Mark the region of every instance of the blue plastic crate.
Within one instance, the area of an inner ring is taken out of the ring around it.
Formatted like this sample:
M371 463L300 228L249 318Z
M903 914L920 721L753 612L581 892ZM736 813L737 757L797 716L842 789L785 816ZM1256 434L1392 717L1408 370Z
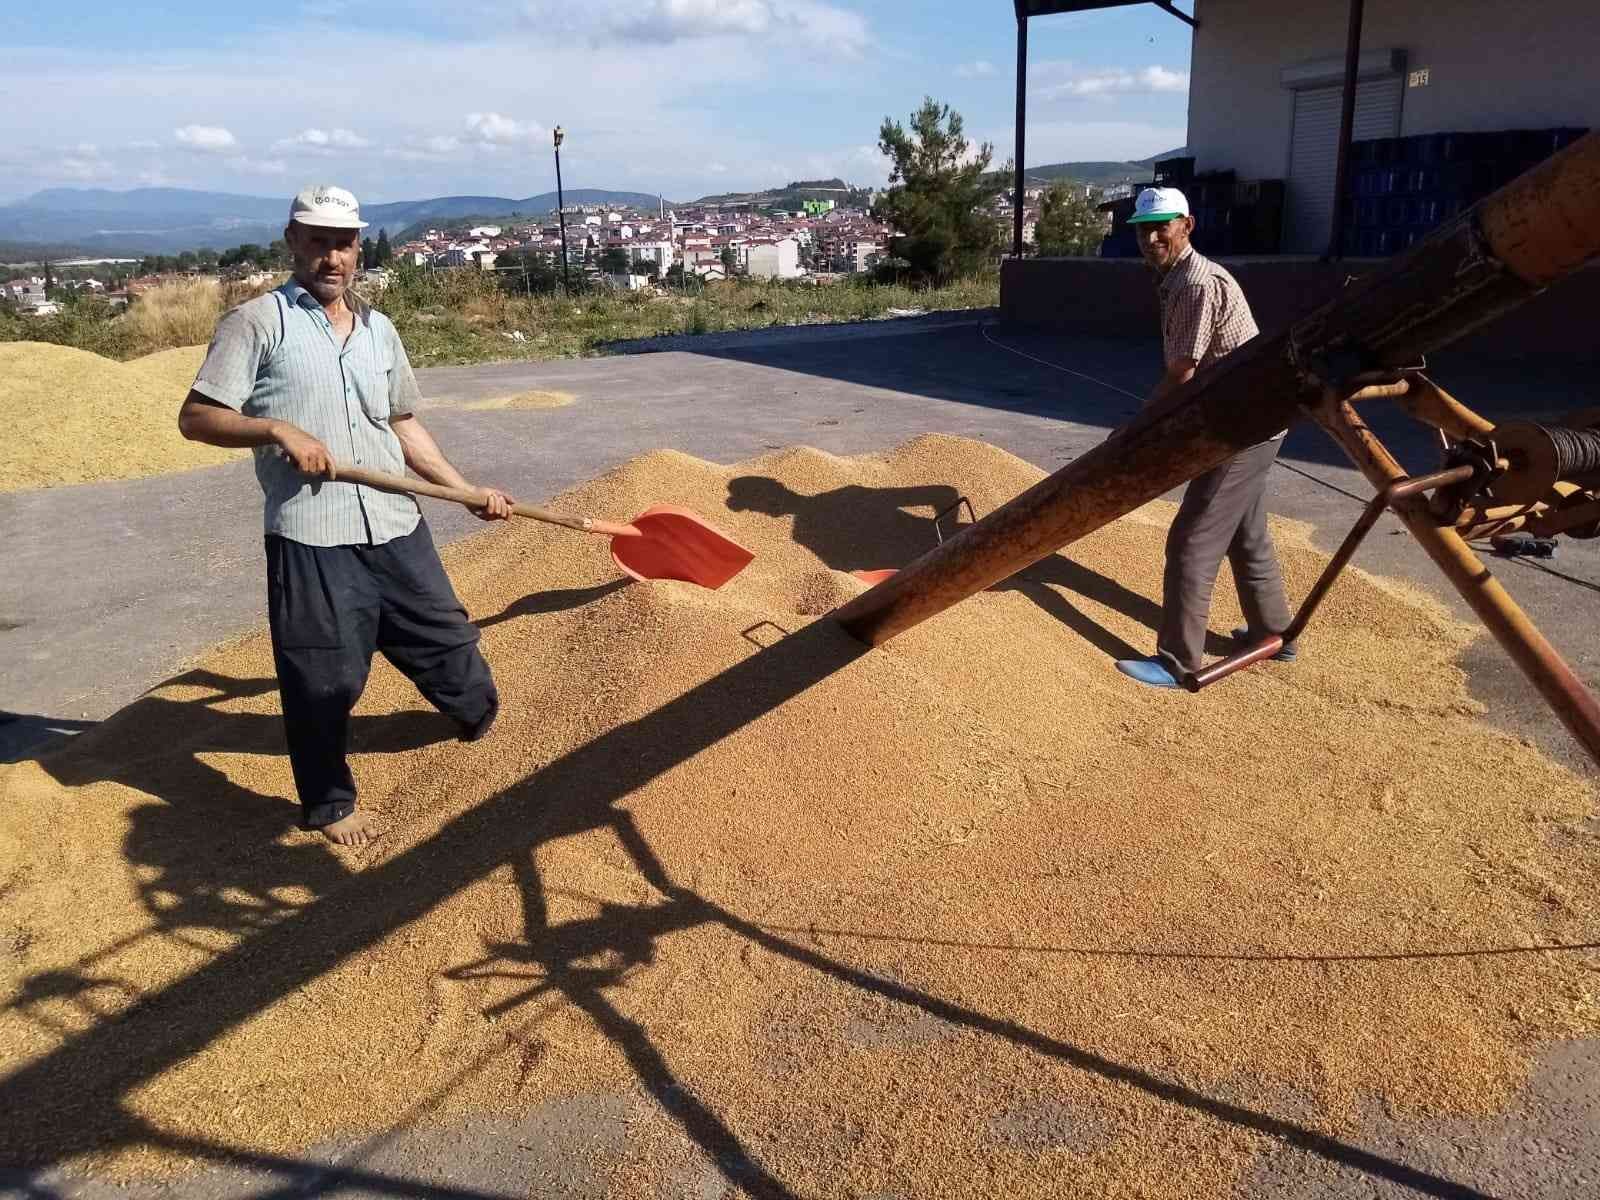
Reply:
M1413 195L1435 191L1440 185L1440 169L1435 166L1413 166L1407 170L1404 191Z
M1443 197L1436 194L1419 196L1413 199L1412 222L1421 227L1431 228L1456 215L1455 207Z

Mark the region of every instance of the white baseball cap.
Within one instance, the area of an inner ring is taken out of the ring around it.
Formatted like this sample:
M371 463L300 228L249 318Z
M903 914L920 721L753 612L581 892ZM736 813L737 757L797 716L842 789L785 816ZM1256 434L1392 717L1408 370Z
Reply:
M1128 223L1149 223L1162 222L1190 215L1190 208L1186 197L1181 190L1174 188L1146 188L1138 195L1133 216L1128 219Z
M305 225L339 229L361 229L367 227L367 223L361 220L358 201L350 191L333 185L317 184L303 189L293 198L288 220Z

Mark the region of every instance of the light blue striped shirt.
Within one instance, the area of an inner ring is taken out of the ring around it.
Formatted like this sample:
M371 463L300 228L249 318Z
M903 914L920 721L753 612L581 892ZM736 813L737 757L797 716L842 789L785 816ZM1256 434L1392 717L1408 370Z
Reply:
M389 423L391 418L412 413L421 397L407 356L392 322L353 295L346 295L356 315L353 330L342 346L319 301L293 280L277 290L240 305L222 317L192 389L201 395L249 416L287 421L322 441L337 460L402 475L405 468L401 444ZM301 473L277 446L255 447L255 472L265 495L264 532L314 546L381 544L414 531L421 517L415 500L348 483L314 479Z

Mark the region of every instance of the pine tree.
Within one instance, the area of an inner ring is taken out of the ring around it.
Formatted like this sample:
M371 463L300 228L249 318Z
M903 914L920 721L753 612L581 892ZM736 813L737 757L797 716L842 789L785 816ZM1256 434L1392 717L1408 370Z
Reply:
M1095 256L1107 231L1107 219L1086 194L1083 185L1055 184L1044 196L1034 238L1039 254L1049 256Z
M375 250L375 260L378 267L385 267L392 259L392 248L388 238L386 228L380 228Z
M368 237L361 241L361 266L363 270L371 269L375 266L376 252L372 238Z
M888 117L881 126L879 148L893 162L889 188L876 205L876 214L896 229L891 252L908 263L913 276L924 282L943 283L981 268L996 250L999 235L994 221L979 209L1002 185L983 179L993 154L991 144L983 143L975 153L963 133L963 117L928 97L912 116L909 130Z

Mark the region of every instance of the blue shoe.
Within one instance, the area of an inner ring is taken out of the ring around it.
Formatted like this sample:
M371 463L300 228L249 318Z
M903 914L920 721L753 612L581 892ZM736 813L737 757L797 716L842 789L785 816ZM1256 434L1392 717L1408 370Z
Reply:
M1238 627L1231 632L1231 638L1239 650L1247 649L1263 639L1245 627ZM1287 663L1294 662L1298 656L1298 647L1297 642L1286 643L1272 658L1271 661Z
M1158 657L1140 659L1118 660L1115 665L1120 672L1141 683L1158 688L1172 689L1181 688L1181 682L1172 672L1164 660Z

